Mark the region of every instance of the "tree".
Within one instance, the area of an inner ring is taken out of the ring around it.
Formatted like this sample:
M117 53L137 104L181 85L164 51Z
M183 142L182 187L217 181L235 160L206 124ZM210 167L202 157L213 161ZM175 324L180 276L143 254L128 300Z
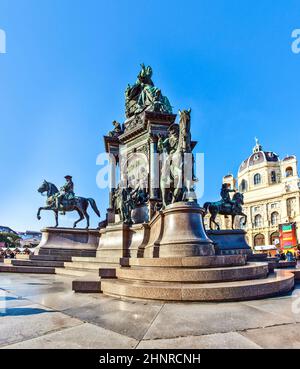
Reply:
M20 247L20 241L21 237L15 234L11 233L4 232L0 232L0 242L4 242L6 247Z

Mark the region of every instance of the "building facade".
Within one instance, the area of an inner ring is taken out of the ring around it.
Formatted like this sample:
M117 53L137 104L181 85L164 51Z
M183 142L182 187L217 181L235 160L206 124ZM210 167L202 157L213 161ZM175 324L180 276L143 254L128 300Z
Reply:
M245 160L240 165L237 178L230 174L223 177L223 183L227 183L230 187L236 189L244 194L244 211L247 216L247 224L244 228L242 218L237 219L235 227L245 229L247 233L248 242L251 247L269 245L279 245L283 239L288 240L281 232L290 227L295 230L295 235L293 243L299 243L300 237L300 179L298 175L297 160L296 156L289 156L281 160L275 152L271 151L264 151L262 146L256 139L256 144L251 155ZM220 216L218 220L221 224L223 229L230 229L230 220Z

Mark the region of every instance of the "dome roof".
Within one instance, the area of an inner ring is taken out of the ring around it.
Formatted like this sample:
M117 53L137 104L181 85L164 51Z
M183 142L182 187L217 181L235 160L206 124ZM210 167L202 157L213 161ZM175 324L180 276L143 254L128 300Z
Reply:
M253 147L253 152L251 156L243 161L240 166L239 171L240 172L244 171L246 169L255 165L260 164L264 162L278 162L279 158L277 154L271 151L263 151L262 147L259 143L257 139L256 140L256 144L254 148Z
M283 159L283 161L288 161L297 159L296 158L296 156L292 155L290 156L288 156Z

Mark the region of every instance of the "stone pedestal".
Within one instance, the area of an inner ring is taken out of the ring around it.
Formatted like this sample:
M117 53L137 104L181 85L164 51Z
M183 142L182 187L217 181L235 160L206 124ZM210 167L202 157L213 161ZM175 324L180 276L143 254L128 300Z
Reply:
M142 257L143 255L144 248L147 243L149 239L150 233L150 228L148 224L138 224L130 226L130 229L128 243L128 253L129 257L133 258Z
M251 247L247 244L246 237L246 232L243 230L208 230L207 233L208 237L214 242L216 254L221 255L226 255L241 254L252 255L252 251Z
M98 229L83 229L61 228L48 228L42 229L42 239L39 245L35 251L35 255L56 255L77 256L81 256L94 257L98 246L100 234Z
M121 223L122 224L108 224L106 228L100 230L100 239L96 254L97 258L120 258L129 256L128 246L129 234L129 226L125 224Z
M205 256L211 256L215 254L213 243L208 237L205 232L202 218L204 211L198 204L191 202L180 202L170 205L162 212L163 220L163 226L162 235L159 244L159 257L182 257Z

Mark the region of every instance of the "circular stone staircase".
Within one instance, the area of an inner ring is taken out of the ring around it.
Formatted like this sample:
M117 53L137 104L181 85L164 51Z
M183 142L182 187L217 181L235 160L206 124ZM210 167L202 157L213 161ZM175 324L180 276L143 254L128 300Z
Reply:
M107 295L125 298L162 300L167 301L205 301L209 302L218 301L232 301L247 300L268 297L289 292L294 286L294 275L289 272L279 272L275 274L268 275L268 263L247 263L246 256L242 255L222 256L181 257L151 258L121 258L121 266L116 271L116 279L101 279L101 291Z

